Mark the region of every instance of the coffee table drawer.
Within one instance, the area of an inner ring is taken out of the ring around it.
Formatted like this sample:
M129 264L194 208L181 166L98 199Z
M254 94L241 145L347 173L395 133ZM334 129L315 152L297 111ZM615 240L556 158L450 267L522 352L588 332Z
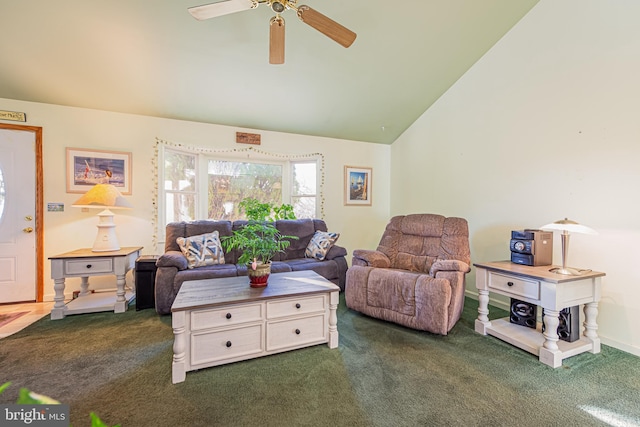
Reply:
M255 354L263 352L263 324L256 324L248 326L217 331L194 333L191 336L191 365L193 366Z
M267 318L271 319L318 312L324 312L326 305L326 299L324 295L317 295L317 296L294 298L282 300L271 301L267 302Z
M226 308L218 309L204 309L191 312L191 330L195 331L200 330L223 326L231 326L244 323L259 321L262 319L263 305L258 303L249 305L230 306Z
M314 343L326 342L326 330L327 322L325 314L314 316L275 322L269 322L267 325L267 351L269 351L292 347L296 348Z

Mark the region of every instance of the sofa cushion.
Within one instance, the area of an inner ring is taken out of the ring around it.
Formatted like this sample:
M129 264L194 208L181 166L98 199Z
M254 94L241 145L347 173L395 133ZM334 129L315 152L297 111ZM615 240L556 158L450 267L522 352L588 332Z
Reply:
M338 279L340 276L339 268L337 263L333 261L321 261L311 258L302 258L285 261L290 267L292 271L296 271L311 270L330 280Z
M215 232L185 237L180 237L176 239L181 251L187 259L189 269L210 265L223 264L225 263L224 255L222 249L218 231L213 231Z
M338 239L341 234L330 232L316 231L306 248L305 253L305 258L313 258L320 261L324 260L327 254L331 248Z
M323 222L319 224L315 221L311 219L298 219L296 220L280 220L276 221L276 227L282 235L293 235L299 237L296 239L290 240L290 246L282 253L278 253L274 258L275 261L282 261L300 258L304 258L305 254L305 250L318 227L325 224ZM326 231L326 227L325 229L320 231Z

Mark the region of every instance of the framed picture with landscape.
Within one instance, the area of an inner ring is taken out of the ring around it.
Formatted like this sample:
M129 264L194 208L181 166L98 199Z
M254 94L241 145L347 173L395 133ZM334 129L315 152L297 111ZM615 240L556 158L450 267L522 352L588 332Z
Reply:
M94 184L113 184L124 195L130 195L132 191L131 182L131 153L126 152L104 151L73 148L66 148L66 186L67 193L84 193L90 189Z
M372 204L371 198L372 190L372 168L351 166L344 166L344 185L345 205L364 206L362 205L369 206Z

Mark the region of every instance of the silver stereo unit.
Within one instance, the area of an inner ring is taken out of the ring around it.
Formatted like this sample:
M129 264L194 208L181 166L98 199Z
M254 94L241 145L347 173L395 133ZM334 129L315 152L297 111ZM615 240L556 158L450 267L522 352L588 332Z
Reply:
M510 245L511 257L511 261L518 264L532 266L552 265L553 237L553 232L548 232L540 230L526 229L518 231L512 231Z

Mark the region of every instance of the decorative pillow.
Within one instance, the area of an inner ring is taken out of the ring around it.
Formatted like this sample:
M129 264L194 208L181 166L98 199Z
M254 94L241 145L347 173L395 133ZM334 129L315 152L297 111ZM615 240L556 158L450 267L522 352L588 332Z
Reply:
M225 262L218 231L213 231L215 232L199 235L191 236L186 238L180 237L175 240L187 259L189 269L209 265L224 264Z
M338 239L341 234L329 232L316 231L305 251L305 257L315 259L321 261L325 259L326 255Z

